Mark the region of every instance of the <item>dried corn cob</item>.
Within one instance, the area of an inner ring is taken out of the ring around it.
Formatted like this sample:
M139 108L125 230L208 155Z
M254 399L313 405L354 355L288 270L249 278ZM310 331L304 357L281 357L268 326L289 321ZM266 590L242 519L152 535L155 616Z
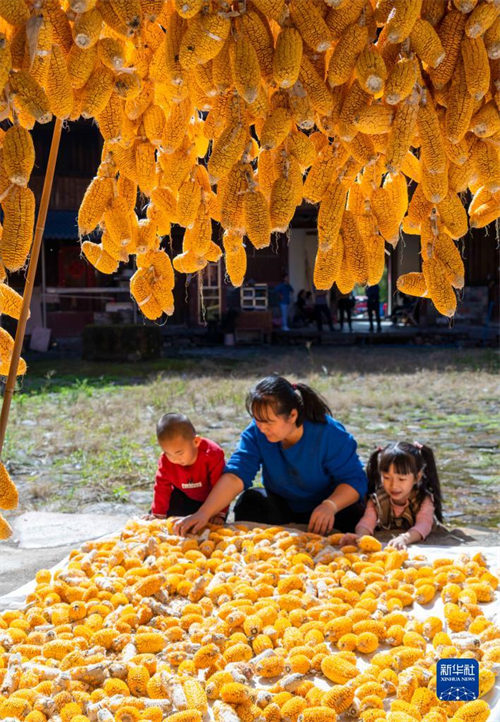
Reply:
M16 488L4 464L0 463L0 508L8 510L16 508L18 503L18 493ZM3 366L5 363L4 344L2 343L0 350L0 361Z
M339 86L348 80L352 74L356 65L358 58L367 44L368 36L368 30L365 24L355 23L346 30L337 44L331 56L328 68L327 78L331 87ZM364 61L360 66L360 72L363 81L367 81L371 66L375 66L370 57L371 50L367 50L366 56Z
M35 152L33 142L30 134L26 129L16 125L8 129L3 139L3 161L4 167L11 182L21 186L26 186L29 180L33 167L35 159Z
M433 257L423 261L422 270L428 294L434 303L438 311L446 316L453 316L456 309L456 297L450 282L448 280L444 266L438 258Z
M422 4L422 0L395 0L392 11L388 19L387 28L387 35L390 43L401 43L409 36L420 14Z
M473 9L465 24L465 32L468 37L472 38L476 38L483 35L493 24L496 21L500 14L500 10L497 5L483 2Z
M108 207L112 202L114 195L114 190L112 178L95 177L91 182L87 189L79 209L78 220L79 236L85 235L93 231L99 223Z
M426 166L428 173L437 174L443 173L447 165L447 161L443 146L441 139L441 129L435 107L432 98L429 93L424 91L420 104L417 121L421 145L421 161Z
M445 57L445 51L438 34L431 24L428 21L418 17L410 34L410 40L412 48L421 61L432 68L437 68L443 61Z
M423 274L418 272L412 272L401 275L397 280L397 288L402 293L414 296L423 296L427 295L427 286Z
M387 103L394 105L400 102L409 96L413 89L417 80L417 65L414 59L408 58L401 58L394 66L389 73L384 90L384 97Z
M27 258L32 242L35 211L35 201L32 191L26 187L16 186L11 189L2 203L4 214L3 231L0 240L0 252L3 263L8 270L15 271L23 266Z
M490 73L488 56L484 42L482 37L472 38L468 37L464 37L461 44L461 55L463 60L466 84L468 93L476 100L480 100L488 92L490 84Z
M179 50L179 62L183 68L189 69L200 63L204 63L214 58L221 49L229 33L231 25L229 19L214 12L208 12L204 14L199 13L188 21L187 27L182 37Z
M253 103L257 99L260 83L260 68L257 54L250 40L246 35L239 33L235 41L229 44L229 55L231 71L235 87L242 98L249 104Z
M320 13L314 5L306 0L293 0L290 4L290 16L295 26L300 33L304 41L313 51L323 52L331 47L330 33L329 29Z
M46 89L50 110L54 116L65 119L70 116L73 108L73 90L71 80L63 51L59 45L52 45Z
M456 9L451 9L445 16L438 30L438 34L445 53L445 57L438 67L431 72L430 75L433 85L437 88L442 88L452 78L456 62L460 53L461 42L465 27L466 20L464 15Z
M262 77L265 82L269 82L273 75L273 66L274 40L267 19L272 16L269 14L262 15L251 7L247 7L247 11L240 17L240 26L241 30L251 42L257 54ZM276 1L281 2L281 0Z
M293 86L298 79L301 64L303 48L301 35L294 27L284 27L280 32L277 39L275 51L273 57L273 78L279 87L287 88Z
M9 82L11 94L14 98L16 104L18 104L21 110L31 115L40 123L46 123L50 121L51 117L49 102L46 94L42 87L31 76L27 71L20 70L17 72L11 72L9 78Z
M363 89L369 93L377 96L383 92L385 81L387 77L387 71L385 63L382 57L373 46L366 46L359 56L356 63L356 75Z

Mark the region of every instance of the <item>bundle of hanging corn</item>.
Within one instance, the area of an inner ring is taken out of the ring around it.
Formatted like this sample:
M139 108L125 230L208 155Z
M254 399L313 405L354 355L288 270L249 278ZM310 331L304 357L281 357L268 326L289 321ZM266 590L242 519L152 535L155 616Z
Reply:
M136 721L169 722L331 722L342 719L397 722L487 721L500 653L499 627L485 616L484 603L492 600L499 580L490 573L481 554L428 561L423 555L411 560L406 552L382 547L374 537L363 536L356 545L337 548L342 534L325 537L280 528L210 527L197 538L184 539L172 533L172 520L131 521L116 538L88 543L71 553L68 566L53 573L41 569L24 608L0 614L0 719L75 722ZM464 665L480 660L479 699L468 702L439 700L436 694L436 661L442 657ZM444 607L438 617L419 607L435 601Z
M1 114L13 124L3 137L0 194L5 219L0 251L6 270L20 269L29 253L35 203L27 184L33 163L33 147L27 130L56 116L63 119L95 118L105 142L101 162L78 212L81 237L99 230L99 242L84 240L81 250L98 270L109 274L134 255L138 268L131 280L131 292L143 313L151 320L173 312L174 273L195 273L225 254L226 270L235 286L243 283L246 267L245 240L258 249L269 245L272 231L286 232L297 206L304 200L318 204L318 247L313 281L320 290L336 284L345 293L356 284L377 284L383 272L385 244L396 245L401 230L421 236L422 272L404 275L397 284L404 293L430 297L440 312L451 317L456 309L455 289L463 287L464 269L456 241L471 227L483 227L500 216L500 3L496 0L162 0L4 0L0 1L0 56ZM185 229L182 253L171 260L160 244L175 223ZM147 200L146 217L139 219L135 212L138 190ZM222 249L212 240L213 220L224 228ZM466 190L474 194L466 209L463 204ZM409 180L415 189L408 203Z

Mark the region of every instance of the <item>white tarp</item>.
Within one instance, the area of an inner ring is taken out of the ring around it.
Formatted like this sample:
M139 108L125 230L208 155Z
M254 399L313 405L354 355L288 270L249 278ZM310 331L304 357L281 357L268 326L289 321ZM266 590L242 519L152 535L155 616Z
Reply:
M500 546L487 546L483 545L471 546L467 545L449 546L418 545L414 544L408 548L410 558L425 556L429 563L438 558L458 559L461 555L466 554L472 556L480 551L486 559L491 572L498 576L500 572ZM26 595L34 591L35 587L34 580L12 592L0 597L0 610L22 608ZM432 615L443 619L443 604L440 595L436 595L432 603L424 607L415 602L411 610L415 617L422 620ZM491 711L490 722L500 722L500 678L498 678L495 687L483 698L490 705ZM492 603L482 605L486 617L500 623L500 594L498 590ZM66 557L53 567L52 571L63 568L67 565L69 557ZM366 662L360 658L360 669L368 665L369 659L367 655ZM318 685L327 688L329 684L321 678ZM297 533L297 529L289 528L290 533ZM248 524L249 527L264 526L255 524ZM111 535L103 538L113 538Z

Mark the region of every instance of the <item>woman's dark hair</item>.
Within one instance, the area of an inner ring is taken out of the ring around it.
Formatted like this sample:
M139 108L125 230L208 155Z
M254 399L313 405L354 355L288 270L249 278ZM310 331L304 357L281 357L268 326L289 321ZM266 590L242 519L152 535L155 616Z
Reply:
M426 445L422 446L403 441L388 444L384 449L378 449L372 453L367 464L366 471L368 479L368 494L374 494L381 484L381 473L388 471L392 464L397 474L412 474L416 477L422 471L422 478L420 484L423 491L427 490L433 497L436 517L439 521L443 521L442 512L442 501L440 484L434 455L432 449Z
M331 415L331 411L325 399L307 385L302 383L292 384L282 376L272 375L260 380L249 392L246 399L246 408L250 416L259 421L267 420L269 408L277 415L289 416L295 408L298 414L295 426L301 426L305 419L314 423L326 423L326 414Z

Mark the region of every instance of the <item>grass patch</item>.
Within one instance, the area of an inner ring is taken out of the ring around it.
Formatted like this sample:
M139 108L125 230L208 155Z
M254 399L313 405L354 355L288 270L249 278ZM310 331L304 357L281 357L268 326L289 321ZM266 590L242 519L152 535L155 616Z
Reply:
M395 348L282 349L237 350L229 357L172 358L141 364L95 364L72 361L57 363L33 363L13 401L4 455L20 489L20 510L39 508L65 510L84 509L96 504L118 504L130 501L131 491L151 491L158 453L154 430L158 416L167 411L183 411L191 417L199 433L221 443L228 457L234 449L240 433L249 421L243 406L247 389L259 378L275 371L306 382L326 396L335 415L357 439L363 461L376 446L397 438L424 441L435 449L443 486L446 513L455 522L495 526L500 516L500 509L495 505L498 447L495 433L499 420L497 388L498 355L490 350L471 351Z

